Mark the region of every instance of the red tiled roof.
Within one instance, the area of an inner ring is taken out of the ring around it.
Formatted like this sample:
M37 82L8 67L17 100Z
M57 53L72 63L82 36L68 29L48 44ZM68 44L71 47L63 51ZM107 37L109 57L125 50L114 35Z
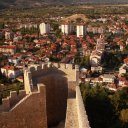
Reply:
M18 53L17 53L13 56L15 57L19 57L23 55Z
M121 41L120 41L116 43L118 43L118 45L124 46L124 43Z
M16 67L12 66L4 66L3 69L10 70L18 70Z
M0 48L11 49L15 49L17 47L14 45L2 45L4 46L0 46Z
M126 81L126 78L124 77L120 77L119 80L122 81Z
M128 64L128 56L125 60L124 58L124 63Z
M32 55L34 53L30 52L25 53L28 55Z
M18 44L24 44L26 42L20 42L22 41L18 42L16 43Z
M126 80L125 83L128 87L128 80Z

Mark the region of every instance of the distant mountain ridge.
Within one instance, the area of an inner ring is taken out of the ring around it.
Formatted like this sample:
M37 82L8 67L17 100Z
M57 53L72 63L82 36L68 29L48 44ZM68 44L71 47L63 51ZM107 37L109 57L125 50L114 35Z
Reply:
M128 0L0 0L0 8L10 7L11 6L24 7L28 7L41 6L45 4L79 4L84 3L82 4L86 3L99 4L106 4L104 3L109 4L120 4L118 3L122 4L126 4L124 3L128 4Z

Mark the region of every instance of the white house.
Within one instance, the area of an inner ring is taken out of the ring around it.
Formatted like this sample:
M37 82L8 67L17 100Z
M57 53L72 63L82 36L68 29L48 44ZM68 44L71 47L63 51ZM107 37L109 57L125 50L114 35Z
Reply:
M99 27L98 29L98 33L103 34L104 32L104 31L103 27Z
M20 34L15 34L13 40L13 42L17 42L21 40L22 40L22 35Z
M123 64L119 69L119 74L126 74L128 69L128 66L125 64Z
M90 58L91 67L92 66L96 66L96 67L100 65L102 54L102 52L96 50L92 52Z
M95 67L91 66L91 71L93 72L97 71L98 72L102 72L103 71L103 67L99 66L93 66Z
M98 32L98 27L93 27L92 30L93 34L99 33Z
M124 59L124 63L119 69L119 74L121 75L122 74L126 74L128 71L128 57Z
M127 82L128 82L125 77L120 77L119 80L119 84L118 85L122 87L126 87L124 86L128 85Z
M8 53L12 55L14 55L16 52L16 46L14 45L1 45L0 48L0 52L5 53L7 53L8 55Z
M9 58L8 59L9 62L14 64L15 65L19 64L20 60L21 62L22 56L21 54L15 54L15 55Z
M93 56L93 58L92 56L90 60L91 66L96 66L100 65L100 60L101 62L100 56Z
M127 46L128 44L128 39L127 37L126 44Z
M112 83L112 84L107 85L106 88L107 88L112 91L117 91L117 89L116 85Z
M100 77L103 78L103 82L108 83L114 83L115 76L111 74L105 74L102 76Z
M8 40L12 39L13 35L13 33L11 31L7 30L5 32L5 39Z
M20 75L21 75L22 71L21 73L21 70L13 66L5 66L1 68L1 73L7 77L7 78L14 79Z

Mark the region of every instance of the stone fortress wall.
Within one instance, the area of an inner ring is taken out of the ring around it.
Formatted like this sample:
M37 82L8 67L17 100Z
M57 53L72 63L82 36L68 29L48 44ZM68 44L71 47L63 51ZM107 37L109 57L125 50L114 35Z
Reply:
M11 92L9 97L5 99L3 99L3 103L0 107L0 128L47 128L55 125L64 120L65 120L65 128L89 128L89 124L85 109L83 103L79 87L77 82L78 76L77 74L78 66L72 66L71 64L67 64L49 63L50 64L30 65L24 69L24 79L25 91L20 91L19 95L16 94L16 92Z
M76 81L76 69L78 69L78 66L74 66L74 68L72 64L63 64L57 63L51 64L53 63L49 64L43 64L45 63L38 65L31 65L27 68L24 71L24 80L26 93L29 94L32 90L33 86L37 84L37 79L35 78L41 78L39 77L45 76L49 74L54 74L52 73L56 74L54 73L58 74L57 73L62 76L62 75L68 77L68 81Z
M77 108L78 118L79 128L89 128L90 127L87 114L86 113L83 101L80 90L79 86L76 86L76 104Z
M74 95L70 94L69 93L69 97L67 101L67 108L66 119L65 128L90 128L90 127L87 114L86 113L84 105L81 94L79 86L78 87L77 82L76 85L74 89L75 90L75 94ZM72 84L70 85L74 84L76 83L69 83Z
M0 128L43 128L47 128L47 123L46 106L46 97L45 86L43 85L38 85L38 90L37 92L33 92L27 95L9 110L5 112L1 112L0 115Z
M6 111L5 112L10 110L11 108L12 107L24 97L26 96L26 91L24 90L20 90L18 95L16 91L12 91L10 92L10 96L6 98L2 99L2 105L0 105L0 112Z

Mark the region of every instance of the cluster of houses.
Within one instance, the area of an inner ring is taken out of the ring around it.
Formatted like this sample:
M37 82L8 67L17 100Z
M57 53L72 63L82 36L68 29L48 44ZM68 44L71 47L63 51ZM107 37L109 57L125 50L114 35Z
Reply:
M79 50L80 48L81 50L82 56L90 54L89 46L93 44L95 44L95 39L88 36L85 39L81 37L81 38L76 37L78 36L72 35L63 35L62 38L55 38L54 40L54 36L49 36L51 37L46 36L46 35L39 38L38 35L35 35L33 39L32 35L23 35L19 33L15 33L12 39L8 39L10 40L5 39L4 43L5 44L0 46L0 53L4 56L6 56L7 60L6 66L5 66L1 64L2 68L1 67L2 72L5 75L9 78L17 78L19 75L19 73L17 73L18 69L21 73L22 76L23 70L23 66L26 64L34 63L38 63L45 60L47 58L49 58L51 60L63 63L74 63L73 59ZM9 72L4 70L13 70L13 75L8 75L11 73ZM32 40L31 42L27 41L27 38L31 38ZM10 67L11 65L11 68L8 68Z
M82 68L80 71L80 78L82 82L89 82L94 84L97 83L106 83L111 90L115 90L120 87L128 86L128 81L124 75L128 73L128 58L124 58L124 62L119 69L118 75L116 74L102 74L103 70L101 63L102 58L107 45L111 46L116 44L119 48L119 51L123 51L128 44L128 39L124 41L119 37L121 36L116 36L111 43L106 41L105 34L109 32L114 34L112 27L114 28L114 32L121 24L120 33L123 29L123 35L127 34L127 25L124 25L124 19L122 18L120 22L114 24L114 17L108 18L92 19L89 21L94 23L101 22L104 24L108 23L112 21L111 27L107 26L107 30L105 27L98 27L87 24L78 24L74 27L71 23L61 24L60 28L63 35L61 38L57 38L54 33L50 33L51 27L49 23L41 23L39 26L40 32L40 36L38 33L22 35L20 31L16 32L12 32L12 30L8 28L0 30L0 39L2 39L2 43L0 46L0 53L2 56L6 56L6 60L4 63L0 62L1 72L3 75L10 79L16 79L23 82L23 69L25 65L33 63L38 63L46 61L52 61L64 63L75 63L74 60L76 56L79 52L79 57L81 58L85 56L89 56L91 68L90 69ZM97 77L92 77L92 72L97 72L101 73L101 75ZM38 27L33 23L27 23L30 25L28 28L33 27ZM20 24L20 28L27 28L24 24ZM73 35L71 33L74 31L77 33ZM122 35L122 33L119 34Z
M94 71L102 72L102 70L103 70L101 65L101 61L103 54L103 53L105 49L105 43L106 43L104 39L104 36L102 35L101 34L100 38L97 39L97 42L96 47L92 52L90 56L90 58L91 70Z
M116 91L123 88L124 87L128 87L128 81L127 76L124 75L127 75L128 71L128 57L124 59L124 61L123 65L119 68L119 72L117 73L118 72L114 73L110 73L98 75L97 77L93 77L92 75L92 71L90 74L91 75L88 75L89 71L87 69L83 68L81 68L80 73L80 82L86 83L84 82L90 83L91 86L97 86L95 85L99 84L105 87L106 88L110 89L108 90Z

